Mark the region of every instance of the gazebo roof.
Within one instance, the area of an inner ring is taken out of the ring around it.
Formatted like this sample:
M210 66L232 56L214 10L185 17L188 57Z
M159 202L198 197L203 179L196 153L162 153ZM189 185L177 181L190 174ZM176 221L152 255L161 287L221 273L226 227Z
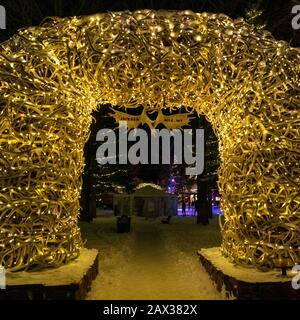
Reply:
M136 190L132 195L135 197L168 197L172 195L152 186L150 185L146 185Z

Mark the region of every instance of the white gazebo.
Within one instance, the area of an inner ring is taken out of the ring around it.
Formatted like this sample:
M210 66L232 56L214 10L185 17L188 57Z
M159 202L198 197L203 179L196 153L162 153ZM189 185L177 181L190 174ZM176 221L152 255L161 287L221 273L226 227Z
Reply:
M176 216L178 203L176 195L167 193L162 190L158 185L147 183L143 183L145 184L140 184L132 194L119 194L114 196L114 208L116 208L119 215L131 215L133 214L138 216L147 217L172 216Z

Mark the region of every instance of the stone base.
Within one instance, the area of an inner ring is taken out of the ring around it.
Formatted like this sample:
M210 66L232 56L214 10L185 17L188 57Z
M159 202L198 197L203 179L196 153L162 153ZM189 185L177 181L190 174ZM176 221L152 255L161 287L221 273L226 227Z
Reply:
M92 280L94 280L98 273L99 257L98 251L94 249L82 249L79 257L75 260L66 265L56 268L45 269L40 271L24 272L6 272L6 289L0 290L0 300L80 300L84 299L91 286Z
M232 297L237 299L264 300L291 299L296 300L300 300L300 289L296 290L292 288L291 282L295 274L288 270L286 276L281 276L281 269L276 269L271 271L265 272L260 271L254 268L247 268L233 264L221 255L220 248L216 247L217 248L201 249L198 253L202 264L212 279L217 284L217 289L221 292L226 292L227 297Z

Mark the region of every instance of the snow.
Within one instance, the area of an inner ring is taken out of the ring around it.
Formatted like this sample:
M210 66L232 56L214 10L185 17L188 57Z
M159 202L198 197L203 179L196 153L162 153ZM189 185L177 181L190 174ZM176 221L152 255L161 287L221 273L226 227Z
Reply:
M6 271L6 284L10 286L19 285L35 285L56 286L67 285L80 282L83 276L89 269L93 264L98 253L98 251L94 249L90 249L90 250L83 248L79 257L73 261L66 265L64 265L58 268L49 268L38 271L26 272L27 271L18 272L14 272Z
M99 249L100 254L100 273L92 284L92 288L86 299L109 299L113 300L124 299L130 300L147 299L151 300L156 299L225 299L225 295L218 292L209 276L201 265L197 253L200 248L214 247L220 245L221 239L216 215L209 226L197 225L194 217L173 217L170 225L161 224L160 219L147 220L140 217L132 217L132 231L127 234L116 234L116 217L97 217L93 223L81 223L82 233L87 239L86 247Z
M57 268L47 269L36 272L15 272L6 271L6 285L42 284L46 286L51 286L77 283L81 280L83 275L93 263L98 251L100 256L100 267L99 274L92 283L92 288L86 299L97 300L106 300L172 299L211 300L226 298L225 287L220 294L200 262L197 253L200 249L201 254L213 263L215 267L227 275L245 282L283 282L290 281L294 275L290 270L286 276L281 276L280 270L275 270L264 272L235 265L231 263L221 255L219 248L221 238L218 223L218 216L214 216L209 226L196 225L196 217L172 217L170 225L162 224L159 218L155 219L148 219L132 216L131 232L126 234L116 234L116 217L110 216L98 217L91 223L84 222L80 224L82 230L83 238L87 239L85 246L92 249L82 249L80 257L67 265Z
M217 269L222 271L226 275L245 282L255 283L270 282L291 282L291 281L295 275L291 270L287 270L287 275L282 277L280 269L274 269L270 271L264 272L254 268L247 268L242 266L236 265L228 261L225 257L221 255L219 247L215 247L213 248L205 249L201 249L201 255L210 261Z

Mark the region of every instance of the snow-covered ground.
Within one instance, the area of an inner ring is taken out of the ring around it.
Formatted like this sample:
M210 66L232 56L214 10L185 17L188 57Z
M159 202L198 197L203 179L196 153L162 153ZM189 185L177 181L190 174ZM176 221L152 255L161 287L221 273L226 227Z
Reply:
M145 218L133 217L132 224L132 231L127 234L116 234L116 217L97 217L93 223L81 223L83 237L87 239L86 247L99 249L100 255L100 274L93 282L92 289L86 299L126 299L130 300L145 299L225 299L214 286L208 275L201 265L196 250L220 245L221 239L218 224L218 218L216 215L209 226L197 225L194 217L173 217L170 225L161 224L160 219L150 220L145 220Z

